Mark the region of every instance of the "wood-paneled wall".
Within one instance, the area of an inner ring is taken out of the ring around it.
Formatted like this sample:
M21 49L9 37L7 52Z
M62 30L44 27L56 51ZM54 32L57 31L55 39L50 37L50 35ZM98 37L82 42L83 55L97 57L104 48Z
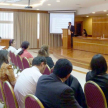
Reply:
M104 37L107 38L108 38L108 17L93 17L92 20L92 36L95 37L99 37L103 36L104 33ZM88 26L89 26L89 25L88 24Z

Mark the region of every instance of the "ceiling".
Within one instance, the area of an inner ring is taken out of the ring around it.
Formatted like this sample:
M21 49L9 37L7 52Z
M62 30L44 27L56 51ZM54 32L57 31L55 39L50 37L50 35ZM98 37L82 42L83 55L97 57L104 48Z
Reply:
M77 13L78 15L82 14L86 14L90 13L95 10L97 11L99 11L97 10L96 10L96 6L104 5L103 6L107 4L107 9L108 7L108 0L30 0L30 5L33 6L32 10L38 10L36 9L43 10L75 10L79 11ZM28 5L28 0L0 0L0 8L4 8L19 9L25 9L24 7ZM100 9L102 8L101 6L99 10L100 11L103 11L101 10ZM48 4L51 4L49 7ZM61 1L59 2L56 1Z

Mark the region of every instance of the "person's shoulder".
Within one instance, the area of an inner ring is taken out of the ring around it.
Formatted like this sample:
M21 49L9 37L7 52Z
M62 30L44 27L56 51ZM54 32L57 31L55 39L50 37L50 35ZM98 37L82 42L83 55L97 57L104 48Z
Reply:
M4 63L3 63L1 67L2 68L12 69L12 65Z

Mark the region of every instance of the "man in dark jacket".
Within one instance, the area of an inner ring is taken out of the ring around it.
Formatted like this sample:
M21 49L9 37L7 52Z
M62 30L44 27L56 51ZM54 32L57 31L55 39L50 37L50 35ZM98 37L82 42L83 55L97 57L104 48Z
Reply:
M37 97L43 104L45 108L82 108L75 99L74 95L74 91L70 87L63 83L64 82L68 79L72 70L72 66L71 62L66 59L60 59L57 61L52 74L48 75L44 75L39 78L36 89L36 94L35 94Z

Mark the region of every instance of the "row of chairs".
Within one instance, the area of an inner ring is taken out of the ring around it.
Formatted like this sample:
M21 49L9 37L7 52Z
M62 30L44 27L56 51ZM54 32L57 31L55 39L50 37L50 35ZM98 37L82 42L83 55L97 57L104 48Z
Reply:
M0 80L0 99L3 104L4 102L4 108L19 108L16 97L15 96L14 92L12 87L8 81L5 81L3 84ZM42 104L38 98L33 95L29 94L25 97L25 103L24 101L25 108L44 108L43 104Z
M20 71L21 71L27 68L31 67L30 63L28 59L26 57L22 58L18 55L16 55L10 51L9 56L10 54L11 61L14 67L15 65L16 69L18 67ZM47 74L48 75L52 73L53 71L53 67L51 70L48 65L47 65L45 69L43 74Z

